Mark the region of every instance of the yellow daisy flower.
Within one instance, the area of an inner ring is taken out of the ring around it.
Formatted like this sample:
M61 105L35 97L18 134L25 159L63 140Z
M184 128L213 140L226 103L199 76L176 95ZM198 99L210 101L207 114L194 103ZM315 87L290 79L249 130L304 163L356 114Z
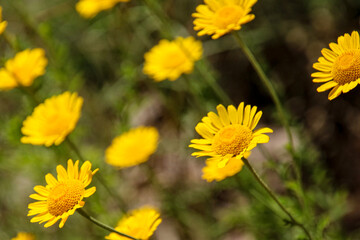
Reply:
M99 12L113 8L117 3L122 2L128 2L131 0L80 0L76 5L76 9L77 11L82 17L87 18L92 18L98 14Z
M356 87L360 82L360 43L359 34L357 31L353 31L351 35L347 34L338 38L338 43L329 43L330 49L324 48L321 52L323 56L319 58L317 62L313 64L313 68L319 71L311 74L314 83L324 83L316 89L319 92L323 92L332 88L328 96L329 101L337 97L342 93L346 93Z
M251 21L255 18L255 14L249 14L253 5L258 1L256 0L204 0L205 5L201 5L197 6L196 10L197 12L191 15L196 19L193 21L195 31L199 31L198 36L208 35L212 35L212 39L216 39L232 31L241 29L241 25L245 24Z
M139 209L134 210L127 214L119 221L115 230L141 240L147 240L151 237L158 226L162 221L158 212L154 208L145 206ZM115 240L128 240L128 238L119 235L115 233L111 233L104 239Z
M35 240L35 236L32 234L24 232L19 232L16 237L15 237L10 240Z
M67 164L67 171L62 165L58 165L56 169L57 171L57 180L52 174L48 173L45 178L47 184L46 187L38 185L33 188L37 193L29 195L31 198L39 201L27 205L29 209L28 216L34 216L31 220L31 222L38 222L40 223L47 222L43 227L48 227L54 225L57 221L61 219L59 226L61 229L70 215L73 215L76 210L83 207L85 203L82 199L89 197L96 191L96 187L92 187L88 189L84 189L91 183L93 176L99 169L91 170L92 164L88 161L84 162L79 172L79 161L77 160L74 165L73 160L69 159Z
M20 85L26 87L31 86L35 78L39 77L45 73L45 68L47 65L48 61L45 56L45 52L42 48L31 49L33 50L28 49L23 51L16 54L14 58L9 60L5 63L5 67L0 69L0 90L9 90L14 88Z
M183 38L178 36L174 41L162 40L148 52L144 55L145 61L144 65L143 72L158 82L168 79L171 81L178 79L182 74L188 74L192 72L194 67L194 63L201 58L203 51L201 41L197 41L192 37Z
M131 130L117 137L113 140L111 145L106 149L105 156L105 161L109 164L116 167L123 168L134 166L147 161L150 156L156 151L158 145L159 133L155 127L146 127L142 126Z
M5 30L7 26L7 21L2 21L2 8L0 5L0 34L2 34Z
M25 144L44 145L48 147L54 144L58 145L63 142L67 135L73 131L80 117L82 104L83 104L83 98L76 93L65 92L65 93L46 99L45 102L37 106L30 117L29 115L24 122L21 131L24 135L21 139L21 142Z
M239 104L237 109L232 105L228 106L227 110L223 105L218 105L217 108L218 114L210 111L207 116L202 118L202 122L198 123L195 129L203 139L192 139L190 147L200 150L202 151L192 153L195 157L210 156L210 160L216 161L219 168L225 167L233 157L239 161L244 157L246 158L250 155L250 151L260 143L267 143L270 137L264 134L274 132L269 128L261 128L254 131L262 115L261 111L257 112L257 107L248 105L244 106L243 102ZM208 162L208 165L213 166L213 164Z
M206 165L202 170L203 173L202 178L208 182L211 182L215 180L220 181L228 177L230 177L240 172L244 164L243 161L239 160L235 158L231 158L225 166L221 168L218 166L220 162L219 160L209 159L206 160Z

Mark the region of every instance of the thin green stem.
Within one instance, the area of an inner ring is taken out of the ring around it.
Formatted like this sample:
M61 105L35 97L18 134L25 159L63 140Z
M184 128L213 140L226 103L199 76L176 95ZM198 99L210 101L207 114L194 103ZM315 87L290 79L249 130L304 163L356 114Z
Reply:
M126 237L133 240L140 240L140 239L135 238L126 234L122 233L107 225L88 215L84 210L80 208L81 209L77 209L77 212L84 217L98 226L106 230L117 234L121 236Z
M6 31L2 33L2 35L4 39L6 42L14 52L18 52L19 50L18 46L13 42L10 35L9 35Z
M100 174L96 174L95 177L106 190L112 198L114 198L120 206L120 210L124 213L126 211L124 210L126 205L122 198L113 192L108 186L104 178ZM68 137L65 140L66 144L73 150L78 157L81 162L85 162L86 161L84 157L77 146L71 140L68 135Z
M228 95L227 94L223 89L217 82L214 76L206 69L205 68L204 62L199 62L199 65L195 64L195 68L196 70L211 88L217 96L223 103L223 104L230 105L232 102Z
M284 109L281 103L277 93L273 85L269 79L264 72L262 68L257 60L254 56L253 54L241 37L237 31L233 31L232 33L234 37L239 45L241 49L248 59L254 68L258 75L261 80L266 87L270 94L270 95L274 102L276 107L279 114L279 116L286 130L291 148L291 152L292 151L294 147L292 134L290 128L288 119L285 114Z
M292 215L279 200L276 195L261 178L254 169L246 158L242 158L243 161L250 171L257 181L266 191L270 196L277 204L281 209L288 217L290 220L291 221L288 221L294 225L298 226L302 229L309 239L310 240L312 240L311 234L310 233L304 225L296 220Z

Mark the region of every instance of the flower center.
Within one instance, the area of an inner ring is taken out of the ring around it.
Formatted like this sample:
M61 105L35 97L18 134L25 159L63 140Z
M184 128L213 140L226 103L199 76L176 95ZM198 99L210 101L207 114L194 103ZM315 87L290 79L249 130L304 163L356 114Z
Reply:
M332 73L334 81L342 85L350 82L355 81L360 78L360 50L352 50L341 55L336 59L333 66Z
M69 127L69 123L71 122L71 116L69 113L61 112L60 111L56 112L54 111L53 113L49 113L46 117L46 122L45 126L42 126L42 130L45 136L48 136L59 135L65 132L66 132Z
M234 5L227 5L229 6L225 6L218 10L215 14L214 21L214 25L218 27L223 29L227 29L229 25L233 24L237 24L243 15L244 12L242 8L238 6Z
M252 139L252 131L248 127L238 124L234 124L236 125L231 125L227 126L219 131L215 136L213 142L212 147L215 152L223 156L228 155L226 154L238 155L246 149L249 145Z
M59 216L66 212L70 210L81 200L84 193L85 189L82 182L75 179L71 179L64 182L60 183L52 189L49 195L47 200L48 208L49 213L54 216Z
M181 52L180 51L182 50L176 50L178 49L171 51L167 53L166 58L165 56L164 61L163 63L165 68L172 69L176 68L185 62L186 58L186 56Z

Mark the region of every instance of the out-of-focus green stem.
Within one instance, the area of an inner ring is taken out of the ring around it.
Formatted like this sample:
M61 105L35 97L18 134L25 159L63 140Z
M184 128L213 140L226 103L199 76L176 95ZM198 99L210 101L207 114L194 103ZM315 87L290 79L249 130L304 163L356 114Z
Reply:
M19 51L19 49L17 45L13 42L10 35L9 35L6 31L2 33L2 36L6 42L11 48L15 53Z
M294 148L294 147L292 134L290 129L289 122L285 114L284 109L281 103L277 93L273 85L269 79L264 72L261 66L251 51L246 44L242 39L238 32L239 31L233 31L232 33L234 37L239 45L241 49L251 63L262 82L265 86L270 94L270 95L274 102L276 107L279 114L279 116L286 130L288 137L291 149L292 152Z
M121 236L126 237L133 240L140 240L140 239L135 238L126 234L122 233L107 225L88 215L84 210L80 208L81 209L77 209L77 212L84 217L98 226L106 230L117 234Z
M261 178L246 158L242 158L242 160L248 168L252 174L255 178L257 182L261 185L270 196L277 204L280 208L288 217L290 219L289 222L294 225L298 226L302 229L309 239L310 240L312 240L311 234L310 233L304 225L296 220L292 215L279 200L276 195Z

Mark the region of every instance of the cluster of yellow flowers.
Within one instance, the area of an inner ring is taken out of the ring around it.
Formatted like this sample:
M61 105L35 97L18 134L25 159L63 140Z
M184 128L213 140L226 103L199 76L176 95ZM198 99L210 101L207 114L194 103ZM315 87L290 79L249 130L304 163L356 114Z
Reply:
M257 145L269 141L268 133L273 133L272 129L266 127L255 130L262 115L256 106L246 105L242 102L237 107L230 105L226 107L221 104L217 106L217 113L209 112L194 129L203 138L191 140L189 147L200 150L192 154L197 157L207 156L206 165L203 169L203 179L210 181L220 181L241 171L244 164L242 159L249 157L251 152ZM85 204L83 199L95 194L96 187L87 188L98 169L91 170L92 164L86 160L79 169L79 161L68 159L66 170L61 164L56 167L57 179L50 173L45 176L46 186L34 186L35 193L29 197L38 201L30 204L28 216L34 216L30 221L44 223L47 228L60 220L59 228L63 227L68 217ZM76 93L65 92L59 95L50 97L36 107L31 115L23 122L21 143L48 146L61 144L75 128L81 114L81 110L84 100ZM328 98L331 100L355 88L360 82L360 41L358 32L354 31L351 35L347 34L339 37L337 43L329 43L330 49L322 49L322 55L313 66L318 72L312 74L313 82L322 84L316 91L321 92L331 89ZM158 82L167 79L173 82L183 74L190 74L203 53L202 43L193 37L179 37L172 41L163 39L145 54L143 72ZM255 16L250 13L257 0L204 0L205 4L198 5L194 14L194 30L199 31L197 36L208 35L215 39L233 31L241 29L242 25L253 20ZM105 152L105 160L108 164L120 168L130 167L146 162L157 149L159 134L156 128L140 126L116 137ZM9 59L0 70L0 90L9 90L17 87L24 88L31 86L36 78L45 74L45 69L48 63L44 49L34 48L17 53L13 59ZM119 221L116 230L140 239L149 239L161 221L158 211L150 207L144 207L129 213ZM92 18L102 11L113 7L120 2L126 2L130 0L80 0L75 8L84 18ZM8 23L2 20L2 9L0 6L0 35L4 32ZM15 239L33 239L33 236L25 233L20 233ZM106 239L127 239L112 232Z

